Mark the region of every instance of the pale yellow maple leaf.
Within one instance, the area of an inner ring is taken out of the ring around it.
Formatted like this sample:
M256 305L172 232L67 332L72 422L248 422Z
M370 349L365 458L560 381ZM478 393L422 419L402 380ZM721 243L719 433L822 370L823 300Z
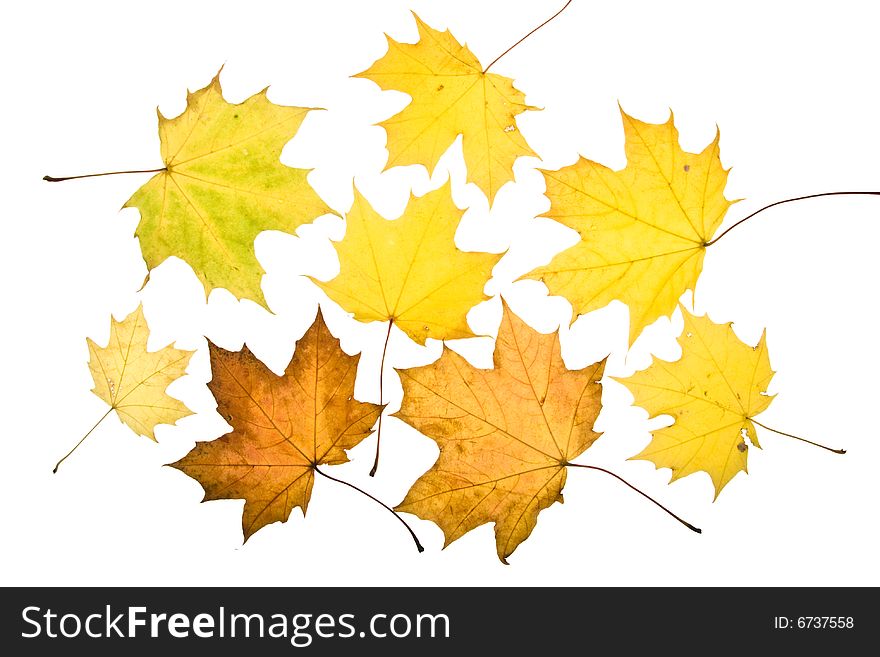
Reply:
M156 351L147 351L149 330L141 306L122 321L112 320L109 340L106 347L99 347L92 339L87 339L90 356L89 366L95 386L91 391L114 409L120 420L137 433L156 441L154 430L157 424L173 424L192 413L185 405L165 392L168 385L183 375L193 353L168 346Z

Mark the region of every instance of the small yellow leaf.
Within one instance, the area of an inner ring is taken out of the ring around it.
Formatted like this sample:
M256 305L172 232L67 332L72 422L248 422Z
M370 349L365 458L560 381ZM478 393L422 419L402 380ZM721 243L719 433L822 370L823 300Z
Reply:
M492 202L501 186L514 179L513 164L518 156L535 155L518 128L515 117L524 111L539 109L525 104L525 95L515 88L511 79L497 74L483 72L483 67L473 53L453 37L449 31L440 32L430 27L415 15L420 40L415 44L401 43L388 37L388 52L367 70L355 76L371 79L385 90L397 90L409 94L413 100L401 112L380 124L387 132L389 157L387 166L422 164L431 173L439 160L458 135L462 135L463 152L468 171L468 180L477 184Z
M337 247L340 261L340 274L329 282L314 281L333 300L361 321L391 321L420 345L429 337L441 340L474 337L465 319L469 309L488 298L482 291L501 254L468 253L457 250L454 240L456 230L463 213L453 203L449 183L443 187L421 197L411 198L403 216L395 220L387 220L380 216L356 189L353 206L346 218L346 235Z
M167 169L155 175L126 202L125 207L137 207L142 215L136 233L149 271L173 255L187 262L204 285L206 294L218 286L226 289L238 298L246 298L266 306L260 285L263 271L254 253L254 240L261 231L274 230L293 233L297 227L331 211L306 182L309 171L285 166L279 160L284 145L295 135L310 108L280 106L269 102L265 90L236 105L224 101L218 74L206 88L188 94L186 111L171 120L159 114L160 153Z
M544 281L551 294L567 297L577 315L604 307L615 299L628 305L630 312L630 344L654 321L673 312L683 293L694 288L702 266L705 249L732 204L723 197L727 176L719 155L719 135L698 155L681 150L672 115L664 125L640 122L621 111L626 142L627 167L618 172L584 158L558 171L543 171L551 207L545 215L579 232L582 240L525 277Z
M540 511L559 501L567 477L566 464L587 449L599 436L592 428L601 408L601 384L605 360L578 371L568 370L562 360L557 332L546 336L535 332L505 306L494 352L494 369L477 369L453 351L445 348L439 360L427 366L398 370L404 391L401 408L395 415L435 441L441 450L437 462L412 487L397 509L437 523L444 532L446 546L484 523L495 522L497 556L503 563L532 532Z
M95 385L92 391L115 410L122 421L137 433L155 441L154 429L157 424L171 424L192 413L183 403L165 393L166 386L184 374L193 352L181 350L169 346L154 352L146 351L149 331L140 305L137 310L120 322L112 321L109 341L107 347L99 347L91 339L87 339L90 355L89 366Z
M674 422L669 426L654 431L652 441L642 452L631 458L651 461L658 467L672 468L672 481L699 471L706 471L713 481L716 498L725 485L740 471L747 471L748 443L760 448L752 419L767 408L774 397L765 393L773 375L766 346L766 333L754 348L737 339L730 324L715 324L706 316L694 316L682 308L685 322L683 334L679 339L683 357L673 362L657 360L647 369L620 381L633 393L636 404L646 409L651 417L662 415L671 416Z

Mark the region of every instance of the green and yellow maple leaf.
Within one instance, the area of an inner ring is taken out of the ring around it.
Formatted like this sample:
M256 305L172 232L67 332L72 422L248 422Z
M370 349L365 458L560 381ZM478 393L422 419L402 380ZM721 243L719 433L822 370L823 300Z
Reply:
M171 120L158 113L161 155L166 168L155 175L128 200L124 206L138 208L142 216L136 232L149 271L174 255L190 265L208 293L217 286L229 290L233 295L266 305L260 286L263 270L254 253L254 238L264 230L291 232L321 215L332 212L308 184L306 170L287 167L279 159L284 145L295 135L310 108L282 106L270 103L264 90L239 104L229 104L223 97L218 74L206 88L188 94L186 110Z

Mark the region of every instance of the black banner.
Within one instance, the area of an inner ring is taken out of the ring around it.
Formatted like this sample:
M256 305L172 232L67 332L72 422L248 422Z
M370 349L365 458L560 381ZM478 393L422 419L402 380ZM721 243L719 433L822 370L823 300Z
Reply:
M873 590L830 588L719 589L715 588L262 588L23 588L4 589L0 620L4 654L48 654L65 649L82 649L92 655L118 655L133 647L160 648L165 655L192 655L194 649L221 655L253 649L261 655L301 654L320 655L370 654L395 655L431 655L452 650L485 651L515 655L554 649L631 654L634 649L670 650L683 655L742 649L834 649L853 655L856 648L872 644L878 633Z

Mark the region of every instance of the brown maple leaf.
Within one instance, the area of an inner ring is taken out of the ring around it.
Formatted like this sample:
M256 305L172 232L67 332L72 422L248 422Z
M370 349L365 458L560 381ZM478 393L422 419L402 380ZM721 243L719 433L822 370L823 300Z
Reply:
M234 429L217 440L198 443L186 456L171 465L198 481L205 490L204 501L220 499L245 499L242 526L245 540L267 524L286 521L295 507L307 510L316 473L355 488L322 472L317 466L348 462L346 452L368 436L382 409L380 405L357 401L352 397L359 355L347 356L329 331L319 310L316 320L298 343L294 354L282 377L274 374L245 347L239 352L228 351L209 343L213 377L208 386L217 401L219 413Z

